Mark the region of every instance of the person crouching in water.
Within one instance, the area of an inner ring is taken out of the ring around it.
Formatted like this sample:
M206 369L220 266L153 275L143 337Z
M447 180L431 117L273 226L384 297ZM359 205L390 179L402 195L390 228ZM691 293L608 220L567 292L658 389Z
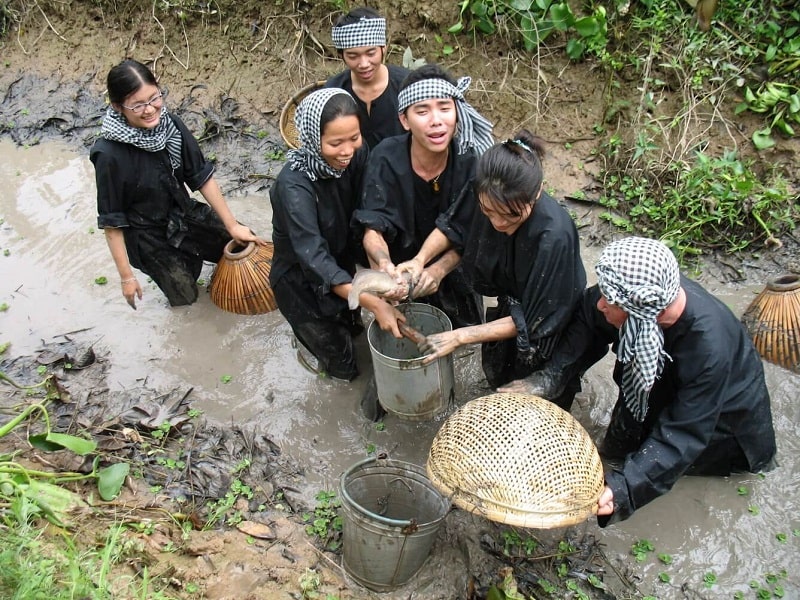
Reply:
M611 243L602 252L595 268L599 283L585 291L572 320L545 368L516 383L519 391L553 399L573 373L583 373L611 347L617 355L613 376L620 390L599 453L608 463L605 475L606 486L599 500L598 523L601 527L630 517L634 512L665 493L684 475L725 476L735 473L767 471L775 467L776 442L762 361L741 321L725 305L697 283L681 275L678 264L670 249L658 240L630 236Z
M350 381L359 374L352 338L362 331L359 310L349 311L347 300L356 266L364 253L350 227L350 220L358 200L364 168L369 151L362 140L356 103L349 93L340 88L324 88L311 93L302 100L295 113L295 124L299 134L300 148L287 153L287 160L270 191L273 219L274 252L270 275L270 282L280 311L290 324L297 339L319 362L318 369L333 377ZM373 294L361 294L361 306L373 312L381 328L396 330L398 318L403 318L394 308Z
M263 246L266 242L234 218L214 177L214 165L206 160L196 140L179 117L168 110L165 104L167 92L159 86L153 72L140 62L127 58L112 68L107 75L107 95L110 103L103 118L101 136L90 150L90 159L95 166L98 213L98 227L104 230L106 240L120 277L123 295L133 309L144 292L132 268L137 268L149 276L165 294L172 307L193 304L198 298L197 279L201 272L204 261L216 263L221 258L225 245L232 239L243 245L253 241ZM186 187L199 190L208 204L192 200Z
M463 256L461 264L473 288L484 296L497 297L497 306L488 309L484 323L429 335L421 351L426 354L425 364L432 363L463 345L481 343L482 366L489 386L497 388L529 375L545 364L567 325L586 285L586 275L581 258L578 232L569 212L543 190L544 175L542 163L544 148L543 142L526 130L521 130L514 137L492 147L478 159L472 194L464 194L447 217L439 220L437 232L431 235L413 260L398 266L398 270L410 272L415 280L431 257L455 247ZM580 390L580 378L574 377L567 389L554 402L566 410L570 409L575 393Z

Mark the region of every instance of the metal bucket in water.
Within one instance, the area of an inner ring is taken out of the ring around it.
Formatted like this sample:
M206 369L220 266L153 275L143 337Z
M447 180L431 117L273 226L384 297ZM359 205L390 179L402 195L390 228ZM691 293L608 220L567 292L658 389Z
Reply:
M454 401L454 376L452 354L442 358L429 365L422 365L422 356L414 343L405 338L399 339L385 331L373 320L368 329L368 339L379 401L385 410L401 419L419 421L431 419ZM446 314L438 308L422 303L406 303L397 307L406 317L408 325L426 335L452 330L452 325Z
M414 464L386 459L369 458L355 464L341 475L339 493L343 519L343 566L346 572L360 584L374 591L385 592L405 584L422 566L429 555L441 524L450 509L450 503L431 483L422 468Z

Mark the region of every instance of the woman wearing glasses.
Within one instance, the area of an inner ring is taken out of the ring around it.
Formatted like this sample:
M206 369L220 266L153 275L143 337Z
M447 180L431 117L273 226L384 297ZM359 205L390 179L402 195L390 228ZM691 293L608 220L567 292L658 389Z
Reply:
M107 242L120 277L123 296L134 309L136 298L142 299L142 288L133 271L134 267L148 275L165 294L171 306L191 305L198 297L197 280L204 261L217 262L222 255L225 244L233 238L243 245L252 240L260 244L267 243L234 218L213 175L214 165L206 160L197 142L184 123L165 107L166 90L159 89L154 75L146 66L134 60L126 59L111 69L107 77L108 107L102 123L101 136L90 150L90 158L95 167L97 192L98 226L104 230ZM193 191L199 190L208 204L191 199L187 187Z

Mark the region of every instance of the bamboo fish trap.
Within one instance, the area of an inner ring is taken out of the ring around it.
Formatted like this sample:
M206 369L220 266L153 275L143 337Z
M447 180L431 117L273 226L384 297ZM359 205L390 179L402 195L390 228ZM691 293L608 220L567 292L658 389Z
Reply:
M223 254L213 274L210 286L211 300L221 309L238 314L249 315L262 314L275 310L277 306L274 295L269 283L269 278L273 253L273 245L260 246L251 241L245 247L239 246L235 240L231 240L225 247Z
M434 486L457 506L493 521L523 527L545 529L573 525L584 521L597 511L599 498L604 488L603 467L595 445L586 431L570 414L548 401L532 395L505 393L496 393L467 402L447 419L435 437L429 452L427 474Z
M750 334L756 348L763 358L768 361L800 374L800 275L786 274L768 282L764 290L755 298L742 315L742 321Z
M281 113L279 122L281 135L288 146L292 149L296 149L300 147L299 135L294 122L294 118L297 107L305 96L314 91L325 86L325 81L317 81L306 86L297 91L286 103L283 108Z

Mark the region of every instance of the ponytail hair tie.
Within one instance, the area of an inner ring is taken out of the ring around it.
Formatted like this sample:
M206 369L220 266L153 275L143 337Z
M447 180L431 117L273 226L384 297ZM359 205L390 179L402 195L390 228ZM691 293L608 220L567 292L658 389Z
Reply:
M526 151L530 153L533 153L533 151L527 144L522 141L518 139L510 139L505 143L512 143L520 147Z

